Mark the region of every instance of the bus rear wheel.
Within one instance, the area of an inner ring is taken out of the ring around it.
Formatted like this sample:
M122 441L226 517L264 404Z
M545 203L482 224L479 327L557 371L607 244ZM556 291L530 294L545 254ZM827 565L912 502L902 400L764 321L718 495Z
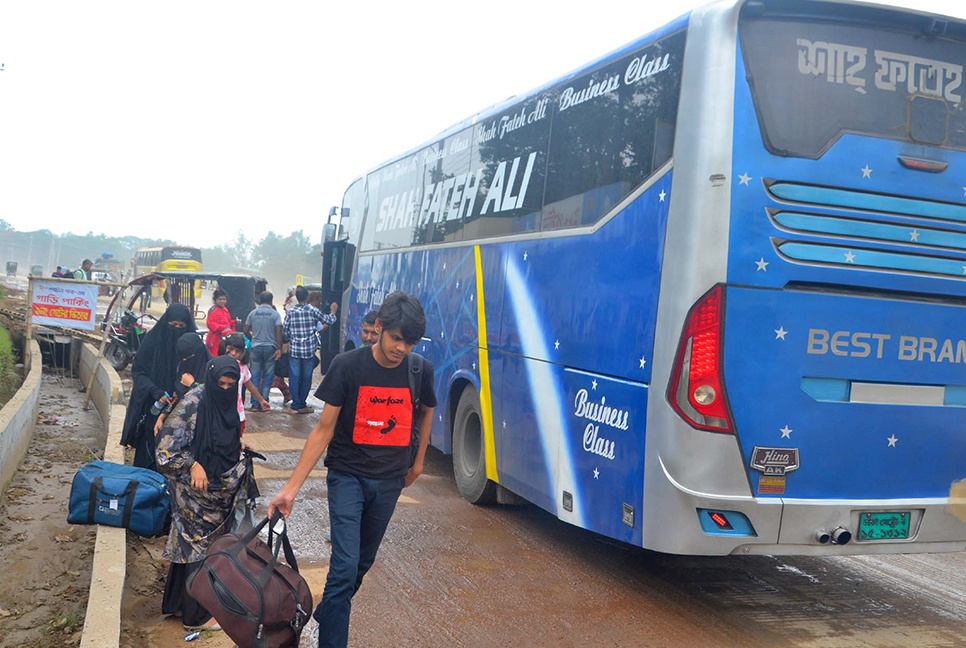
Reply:
M481 408L478 394L472 386L468 386L461 395L455 415L453 442L453 463L455 477L460 494L469 502L475 504L488 504L496 501L497 484L487 479L486 472L485 445Z

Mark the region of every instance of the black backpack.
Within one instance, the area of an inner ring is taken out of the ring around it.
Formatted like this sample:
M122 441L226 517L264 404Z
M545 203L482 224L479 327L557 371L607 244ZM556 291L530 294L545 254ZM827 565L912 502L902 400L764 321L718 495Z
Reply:
M413 405L412 428L410 447L410 456L409 467L413 466L418 452L420 437L418 425L418 417L420 402L421 373L425 359L420 355L416 353L409 353L409 363L408 382L411 395L411 401Z

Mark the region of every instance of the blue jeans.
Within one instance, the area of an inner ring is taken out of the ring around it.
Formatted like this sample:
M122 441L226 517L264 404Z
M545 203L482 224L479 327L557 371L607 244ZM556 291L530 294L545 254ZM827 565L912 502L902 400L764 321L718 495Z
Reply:
M251 361L250 366L253 385L266 401L270 400L270 392L275 370L275 361L274 356L276 349L274 346L266 345L259 345L251 349ZM254 399L252 399L254 405Z
M307 405L306 401L311 387L313 368L314 370L313 358L300 358L290 357L290 362L289 385L292 396L291 408L295 410L305 408Z
M330 521L331 551L330 563L323 596L313 615L319 625L319 648L343 648L347 646L352 597L358 590L366 573L371 568L405 482L405 477L385 479L369 479L330 469L327 475L328 504Z

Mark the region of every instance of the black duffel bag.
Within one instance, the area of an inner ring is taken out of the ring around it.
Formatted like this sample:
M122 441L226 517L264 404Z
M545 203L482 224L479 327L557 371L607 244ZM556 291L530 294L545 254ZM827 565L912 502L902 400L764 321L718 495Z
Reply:
M190 595L209 611L229 637L241 648L296 648L303 628L310 616L313 600L308 584L298 572L297 563L288 538L286 524L281 514L277 510L269 525L268 546L257 536L269 521L267 517L241 538L233 533L224 535L212 542L201 567L190 576L187 585ZM285 564L277 562L280 549L284 550ZM283 529L277 533L279 523Z

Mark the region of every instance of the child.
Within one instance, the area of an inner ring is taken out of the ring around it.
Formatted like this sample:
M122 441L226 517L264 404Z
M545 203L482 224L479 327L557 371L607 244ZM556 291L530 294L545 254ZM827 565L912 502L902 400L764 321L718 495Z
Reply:
M289 370L288 342L285 342L282 348L282 354L279 360L276 364L276 370L273 379L272 387L279 389L283 397L283 407L293 399L285 380L288 376Z
M241 333L230 333L222 338L219 344L219 355L229 355L237 360L240 365L240 378L238 382L238 395L237 404L242 434L244 434L246 421L245 410L243 403L243 390L247 389L259 403L263 411L270 411L271 406L262 396L255 387L251 380L251 373L247 365L251 354L246 348L246 337Z

